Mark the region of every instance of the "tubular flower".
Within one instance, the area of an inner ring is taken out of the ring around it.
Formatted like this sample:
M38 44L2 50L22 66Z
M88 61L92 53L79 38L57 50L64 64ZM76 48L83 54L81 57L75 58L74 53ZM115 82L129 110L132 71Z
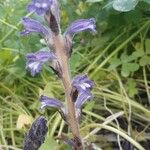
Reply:
M24 143L23 150L38 150L42 144L43 143L44 143L46 132L47 134L48 128L46 124L47 123L46 119L42 116L41 116L37 118L33 123L30 129L26 135L25 138Z
M67 121L66 117L67 113L66 115L66 109L63 103L60 101L56 99L47 97L48 96L44 96L42 95L39 100L40 100L41 104L40 110L41 108L42 110L46 108L47 107L52 107L57 109L61 115L64 120Z
M48 96L43 96L43 94L40 98L41 103L41 107L40 107L42 110L46 108L47 107L52 107L57 108L61 115L64 120L67 121L66 119L67 111L63 103L60 101L56 99L47 97ZM79 94L77 99L75 103L76 117L79 121L81 114L81 110L84 103L88 100L92 98L92 95L89 93L82 93L80 94Z
M39 22L35 20L30 18L24 17L22 20L22 22L25 28L25 30L21 32L21 35L27 35L33 32L35 32L39 33L44 37L50 36L48 35L50 34L49 31L45 28L47 27L45 27Z
M41 95L43 96L40 97L41 105L41 109L43 109L48 106L56 108L59 110L62 109L63 111L64 107L64 106L62 102L56 99L50 98L46 96Z
M64 104L60 101L56 99L47 97L48 96L43 96L43 95L40 97L41 107L40 107L42 110L46 108L44 107L52 107L57 108L57 109L61 115L64 120L66 121L66 110Z
M94 18L89 18L91 19L80 19L75 21L70 24L70 26L69 26L64 34L66 36L70 36L68 37L73 38L75 34L83 31L88 30L92 32L92 33L96 33L96 29L94 28L96 28L95 24L96 22Z
M32 12L35 11L38 15L42 15L46 13L49 9L53 2L53 0L32 0L32 1L27 7L28 12Z
M72 82L72 86L77 89L78 93L77 98L74 104L75 104L76 113L76 117L79 121L79 119L81 115L81 110L84 103L89 100L93 98L92 94L90 92L91 89L93 88L94 84L91 80L88 79L87 75L79 75L75 77ZM46 107L53 107L58 109L58 110L61 114L64 120L66 120L67 111L63 103L60 101L56 99L50 98L46 96L42 96L40 97L41 105L41 109L44 109Z
M82 114L82 107L85 102L93 98L92 94L90 93L82 92L84 93L79 93L79 94L75 102L76 113L76 117L79 121Z
M32 76L35 76L36 73L39 73L42 68L42 66L45 62L49 61L53 61L51 60L56 59L55 54L53 52L41 50L35 53L30 53L26 55L27 62L26 64L26 68L30 71Z
M88 100L92 98L93 98L91 93L87 92L82 92L84 93L79 93L79 94L75 103L75 107L78 109L81 109L83 104Z
M78 120L80 119L82 107L84 103L93 98L92 93L91 95L91 91L94 85L93 81L89 80L87 76L88 75L78 75L73 79L72 84L73 88L75 88L78 92L75 100L76 116L78 119Z
M94 84L91 80L88 79L87 75L78 75L75 77L74 78L72 82L72 86L76 88L79 93L86 92L88 92L93 88Z

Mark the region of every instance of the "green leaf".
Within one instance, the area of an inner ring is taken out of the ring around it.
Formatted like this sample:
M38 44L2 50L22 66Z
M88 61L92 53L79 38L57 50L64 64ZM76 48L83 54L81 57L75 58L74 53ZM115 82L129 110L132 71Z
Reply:
M124 77L128 77L130 75L130 71L128 69L125 64L123 64L121 70L121 75Z
M149 4L150 4L150 0L142 0L145 2Z
M150 65L150 57L146 55L144 55L140 60L139 62L141 66L143 66Z
M150 39L146 39L145 43L146 53L146 54L150 54Z
M138 3L138 0L114 0L113 4L113 8L118 11L125 12L127 12L133 10Z
M130 97L134 97L136 93L137 95L138 91L136 87L137 86L135 80L131 79L128 79L126 84L126 88L128 92Z
M143 50L139 50L132 53L132 55L133 57L138 58L143 56L144 55L144 51Z
M122 65L122 69L121 72L122 76L127 77L131 74L130 73L137 71L139 69L139 65L136 63L125 63Z
M43 143L40 149L41 150L51 150L49 149L58 150L59 149L59 145L58 144L52 137L48 137L45 141L44 145Z
M137 59L137 57L135 57L135 56L131 54L132 55L128 55L124 53L121 55L121 59L122 63L127 63L133 61Z
M109 67L108 68L109 71L114 69L120 65L121 65L121 62L119 58L113 58L111 61L111 63Z

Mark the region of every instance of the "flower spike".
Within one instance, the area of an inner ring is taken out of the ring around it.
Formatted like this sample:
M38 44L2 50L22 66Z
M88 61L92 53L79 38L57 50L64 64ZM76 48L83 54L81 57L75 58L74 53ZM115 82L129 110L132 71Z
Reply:
M96 33L96 31L95 26L96 28L95 24L96 22L94 18L89 18L91 19L80 19L75 21L70 24L70 26L69 26L64 34L66 36L70 36L68 37L73 38L75 34L83 31L88 30L92 32L92 33Z
M49 61L53 61L51 60L56 59L56 57L54 53L49 51L44 51L43 49L35 53L30 53L26 55L27 62L26 64L26 68L31 71L31 75L34 76L35 76L36 73L39 73L42 68L42 66L45 62Z
M42 15L45 14L45 11L46 13L52 4L53 2L53 0L32 0L32 1L27 7L28 12L32 12L35 11L38 15Z
M25 16L22 20L22 22L25 28L25 30L21 32L21 35L25 36L26 35L31 34L29 33L35 32L39 33L44 37L48 37L50 34L46 27L45 27L39 22L33 19L26 17Z
M46 126L47 120L42 116L41 116L37 118L33 123L28 133L26 134L24 142L23 150L35 150L39 149L42 144L42 142L43 144L45 140L45 136L48 130L47 124Z

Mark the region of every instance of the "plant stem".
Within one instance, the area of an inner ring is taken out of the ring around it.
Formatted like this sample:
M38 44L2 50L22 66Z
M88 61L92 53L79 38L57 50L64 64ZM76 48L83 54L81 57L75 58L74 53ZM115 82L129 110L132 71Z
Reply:
M59 36L53 36L53 40L55 48L57 59L59 63L60 67L60 69L62 72L61 76L62 75L61 79L64 87L66 100L67 108L67 118L68 124L70 128L74 138L76 145L81 145L79 146L80 148L82 144L80 135L78 122L76 118L75 108L74 106L74 102L72 100L71 93L71 89L72 89L70 73L69 62L68 56L66 54L63 38L61 35L57 35Z

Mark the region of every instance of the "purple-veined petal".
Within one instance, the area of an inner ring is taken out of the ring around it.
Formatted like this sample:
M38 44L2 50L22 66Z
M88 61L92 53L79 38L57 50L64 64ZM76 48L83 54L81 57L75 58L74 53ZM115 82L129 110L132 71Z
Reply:
M96 22L94 18L89 18L91 19L80 19L75 21L70 24L70 26L69 26L64 34L65 36L69 35L69 37L73 38L73 36L77 33L87 30L91 31L92 33L96 33L96 28L95 30L96 26L95 24Z
M34 53L30 53L26 55L27 63L26 62L26 67L29 71L30 70L32 76L35 76L36 73L39 73L42 68L42 66L45 62L50 61L54 59L56 59L56 57L54 53L49 51L44 51L43 49L39 51Z
M88 75L78 75L74 77L72 81L72 99L75 103L76 115L76 117L79 121L82 112L81 111L83 104L87 101L91 99L92 99L93 95L92 97L91 91L94 85L93 81L89 80L87 76Z
M27 10L30 12L32 12L36 10L36 8L34 4L30 3L27 7Z
M22 22L24 26L25 30L21 32L21 35L27 35L33 32L35 32L39 33L43 36L45 37L49 36L50 33L49 32L47 28L45 27L39 22L35 20L30 18L24 17L22 20Z
M32 0L32 1L27 7L28 12L32 12L35 11L38 15L42 15L46 13L49 9L53 2L53 0Z
M43 96L43 94L40 98L41 104L41 109L44 109L46 107L53 107L58 109L59 110L64 108L64 106L62 102L56 99L47 97L48 96Z
M79 93L83 91L89 91L93 88L94 84L93 81L89 80L87 76L88 75L77 75L77 76L73 78L72 85L74 87L78 90Z
M30 129L26 135L24 141L24 143L23 150L32 150L39 149L42 144L42 142L43 144L45 140L45 136L48 130L48 128L46 124L47 124L47 120L42 116L41 116L37 118L33 123Z
M57 108L62 118L66 121L67 121L66 116L66 110L64 104L60 101L56 99L47 97L48 96L43 96L43 94L40 98L41 103L41 107L40 107L42 110L46 107L52 107Z
M84 92L79 94L75 103L76 110L77 109L81 109L82 105L87 101L91 99L93 97L91 93L87 92Z

